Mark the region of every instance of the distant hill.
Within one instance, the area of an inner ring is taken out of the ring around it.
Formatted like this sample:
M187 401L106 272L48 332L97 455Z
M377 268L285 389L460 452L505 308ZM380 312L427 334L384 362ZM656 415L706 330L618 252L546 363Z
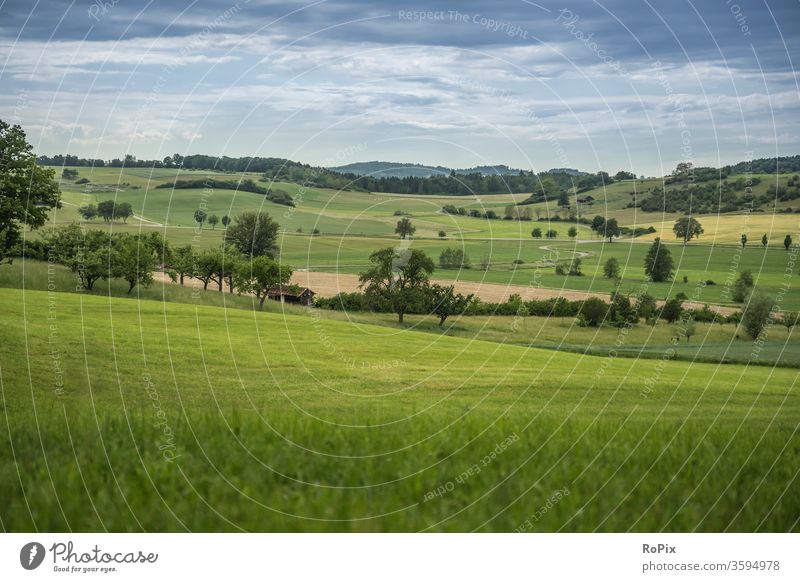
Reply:
M547 173L553 174L562 173L574 176L585 176L590 174L576 169L570 168L554 168L547 171Z
M424 178L435 176L448 176L454 169L441 166L429 166L420 164L374 161L369 162L358 162L336 167L326 168L332 171L344 174L352 174L360 176L368 175L377 178L385 177L390 178L403 178L407 177ZM496 175L519 174L520 170L511 168L505 165L497 165L495 166L478 166L471 168L455 169L456 174L463 175L478 173L485 175Z
M447 175L452 171L448 168L440 166L428 166L420 164L373 161L367 162L358 162L336 167L326 168L332 171L344 174L352 174L361 176L366 175L372 176L377 178L386 177L397 177L401 178L408 177L426 178L437 175Z

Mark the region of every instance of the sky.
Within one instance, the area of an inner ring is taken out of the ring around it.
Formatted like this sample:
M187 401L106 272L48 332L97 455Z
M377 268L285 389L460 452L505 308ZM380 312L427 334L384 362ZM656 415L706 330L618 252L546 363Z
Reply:
M626 170L642 175L665 175L680 162L717 166L748 159L800 153L800 85L795 68L800 61L800 4L797 0L547 1L510 0L445 2L214 0L0 0L0 119L22 125L37 152L109 159L126 155L158 160L173 153L281 157L324 166L379 160L462 167L499 163L536 172L564 166L591 172Z

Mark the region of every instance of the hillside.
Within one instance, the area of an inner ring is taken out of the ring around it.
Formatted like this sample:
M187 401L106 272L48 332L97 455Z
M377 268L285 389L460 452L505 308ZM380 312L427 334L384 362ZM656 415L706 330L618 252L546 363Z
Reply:
M358 162L326 169L341 173L362 176L368 175L377 178L404 178L408 177L425 178L436 176L446 176L454 172L458 175L480 174L487 175L512 175L519 174L520 170L511 168L505 165L484 165L461 169L456 169L440 166L430 166L414 163L403 163L374 161L370 162Z
M0 437L0 464L15 469L0 474L1 518L5 530L216 531L419 531L508 531L517 527L556 490L568 492L535 526L536 531L687 531L773 531L797 528L798 497L784 494L800 468L795 430L800 414L793 370L664 362L654 374L654 362L582 356L295 315L125 299L1 289L0 308L4 329L0 360L6 428Z

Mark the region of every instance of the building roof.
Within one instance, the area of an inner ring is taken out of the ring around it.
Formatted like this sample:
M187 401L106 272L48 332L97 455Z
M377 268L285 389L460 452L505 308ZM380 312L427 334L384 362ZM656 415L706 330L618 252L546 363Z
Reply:
M268 296L300 297L311 295L315 295L316 293L308 287L287 286L285 287L273 287L268 292Z

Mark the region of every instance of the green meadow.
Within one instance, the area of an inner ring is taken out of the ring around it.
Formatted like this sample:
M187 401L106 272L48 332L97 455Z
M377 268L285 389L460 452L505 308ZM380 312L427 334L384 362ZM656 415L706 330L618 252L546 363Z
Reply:
M0 449L0 524L10 531L508 531L523 527L536 531L797 531L800 500L793 492L800 463L798 376L794 369L593 356L325 318L303 309L270 313L217 307L187 296L180 302L0 288L4 341L0 342L0 390L4 421Z

